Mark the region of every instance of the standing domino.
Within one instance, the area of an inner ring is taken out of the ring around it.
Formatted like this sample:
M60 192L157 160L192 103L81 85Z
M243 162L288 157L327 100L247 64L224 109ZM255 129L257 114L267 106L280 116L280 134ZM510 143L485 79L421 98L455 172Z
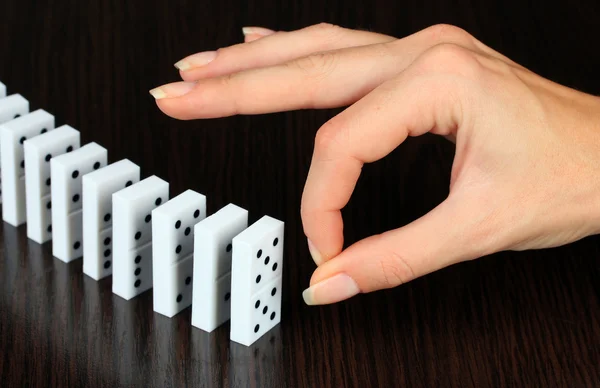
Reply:
M16 227L22 224L26 221L25 165L23 144L28 139L54 129L54 116L43 110L37 110L6 123L0 125L1 168L3 204L2 202L3 220Z
M6 87L1 81L0 83L0 98L2 98L6 97Z
M152 176L113 194L113 278L112 289L114 293L127 300L131 299L152 287L152 275L153 271L152 262L152 210L169 199L169 184L156 176Z
M80 147L80 132L67 125L63 125L57 129L24 141L25 166L27 230L27 237L41 244L52 239L50 162L52 158L72 151Z
M249 346L280 322L283 254L284 222L265 216L232 239L233 245L231 303L231 323L230 340Z
M153 260L153 278L154 290L153 295L154 311L169 317L173 316L192 304L192 279L193 271L194 225L206 217L206 197L192 190L187 190L152 212L152 233L154 237Z
M248 211L233 204L229 204L217 212L198 223L194 229L193 297L192 308L192 325L210 333L230 318L232 247L232 239L248 227Z
M140 167L125 158L108 166L88 174L82 178L83 198L83 272L98 281L112 273L112 195L116 192L140 181Z
M107 164L107 153L106 149L97 144L92 142L72 152L55 157L51 159L51 204L53 239L53 255L59 259L67 263L82 256L83 235L82 224L82 176L92 171L97 170Z
M6 98L6 94L0 101L0 124L7 122L25 115L29 112L29 102L19 94L14 94L7 97Z

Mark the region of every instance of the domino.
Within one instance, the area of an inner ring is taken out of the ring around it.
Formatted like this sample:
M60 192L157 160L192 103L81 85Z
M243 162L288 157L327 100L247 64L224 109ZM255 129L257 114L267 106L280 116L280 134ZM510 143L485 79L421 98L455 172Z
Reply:
M232 239L233 247L231 293L231 316L230 339L235 342L249 346L270 330L280 322L283 255L284 222L265 216Z
M152 233L154 237L152 261L153 269L153 301L154 311L168 317L172 317L192 304L193 253L194 243L194 225L206 217L206 197L192 190L187 190L156 209L152 211Z
M25 164L23 144L26 140L54 129L54 116L41 109L0 125L0 150L2 191L3 199L2 208L4 221L16 227L26 222Z
M231 285L232 239L248 227L248 211L233 204L230 204L195 225L194 232L193 296L192 303L192 325L204 331L211 332L230 319L231 301Z
M1 81L0 83L0 98L2 98L6 97L6 87Z
M51 188L50 163L52 158L75 150L80 148L80 132L67 125L64 125L52 131L25 141L24 146L26 202L27 237L40 244L47 242L52 238L51 199Z
M67 263L81 257L83 252L82 185L82 177L88 173L107 165L107 150L96 143L92 142L72 152L60 155L51 159L51 203L47 206L51 206L53 242L52 250L55 257Z
M152 244L152 210L169 200L169 184L156 176L152 176L117 192L112 195L113 209L113 278L112 289L114 293L124 299L128 300L152 288L153 275Z
M19 94L14 94L7 97L6 95L6 91L4 88L4 95L0 102L0 124L2 124L25 115L29 112L29 102L23 97ZM0 93L2 93L1 89Z
M83 201L83 272L95 280L99 280L112 274L112 218L112 195L116 192L140 181L140 168L135 164L127 159L123 159L98 170L85 175L82 179Z

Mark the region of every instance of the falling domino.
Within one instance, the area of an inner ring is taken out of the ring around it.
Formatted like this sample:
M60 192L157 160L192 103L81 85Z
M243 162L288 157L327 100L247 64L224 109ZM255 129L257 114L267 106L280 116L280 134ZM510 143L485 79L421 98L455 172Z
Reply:
M192 305L192 325L210 333L230 318L231 298L232 239L246 228L248 224L248 211L233 204L230 204L196 224L194 232L193 298Z

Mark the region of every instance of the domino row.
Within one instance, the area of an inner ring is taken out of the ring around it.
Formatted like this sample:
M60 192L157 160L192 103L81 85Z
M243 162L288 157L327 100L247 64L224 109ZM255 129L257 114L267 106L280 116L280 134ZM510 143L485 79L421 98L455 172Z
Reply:
M192 325L210 333L230 319L230 340L249 346L280 322L284 223L266 215L249 227L248 211L231 203L208 217L206 213L206 197L190 189L169 200L168 182L154 175L140 180L140 167L126 159L107 164L107 149L93 142L81 146L79 131L66 124L55 129L55 117L42 109L29 113L29 101L17 93L6 97L6 88L0 81L0 166L2 214L4 221L14 226L26 223L27 237L41 244L52 240L52 255L66 263L83 257L83 273L97 280L112 276L112 292L128 301L153 287L153 310L170 318L192 305Z

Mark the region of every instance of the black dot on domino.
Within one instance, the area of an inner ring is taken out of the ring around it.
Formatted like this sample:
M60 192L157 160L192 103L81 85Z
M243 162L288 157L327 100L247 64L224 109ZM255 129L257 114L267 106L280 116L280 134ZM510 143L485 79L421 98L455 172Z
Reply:
M110 221L111 217L111 215L112 214L108 213L104 216L104 221L106 222Z
M74 250L75 250L79 249L81 245L79 241L76 241L73 246Z
M226 248L226 252L231 252L232 248L232 244L228 244Z
M272 267L272 271L276 271L278 266L277 263L274 263Z
M128 187L132 185L134 183L131 181L127 181L125 185L125 187Z
M263 309L263 315L267 313L268 309L268 306L265 306Z
M224 299L225 301L229 301L230 297L230 293L229 292L225 294Z
M135 240L139 240L141 237L141 232L140 231L136 232L136 233L134 237L135 237Z
M104 243L104 245L109 245L111 243L111 239L112 238L109 237L105 238Z
M46 209L51 209L52 206L51 201L49 201L46 206L48 208Z
M261 275L258 275L256 278L256 283L258 284L259 283L261 279Z
M260 300L257 300L255 303L255 308L258 309L260 305Z
M277 246L278 242L278 238L275 238L273 242L273 246Z
M44 128L39 132L42 134L46 133L48 130L45 128Z
M79 194L75 194L72 198L73 202L78 202L80 198Z
M271 295L274 296L275 295L277 290L276 289L275 287L274 287L271 292Z
M22 115L18 114L15 114L14 117L14 119L18 118Z
M140 269L139 267L135 269L135 273L134 271L135 276L139 276L141 272L141 267Z
M47 154L45 157L45 161L48 162L50 161L52 157L51 154Z
M93 166L94 170L96 170L100 168L101 164L100 162L95 162Z
M272 312L270 316L270 320L273 320L275 318L276 314L275 312Z
M185 236L188 236L191 232L191 228L189 227L187 227L184 232Z
M200 210L197 209L197 211L196 209L193 215L195 219L196 218L200 215Z
M147 223L149 223L151 220L151 216L149 213L147 216L146 214L145 221Z
M138 264L140 263L142 258L141 255L137 255L135 258L135 263Z
M52 179L48 178L46 180L46 185L49 186L51 185L51 180Z
M182 300L182 295L180 294L179 293L176 299L177 303L180 303Z
M66 152L68 153L73 151L73 146L69 146L66 148Z
M254 328L254 333L257 333L259 330L260 326L257 324Z
M52 231L52 225L48 225L47 230L48 233L51 233Z
M257 254L257 258L260 258L262 255L262 250L258 250Z
M80 171L77 170L73 171L72 176L73 179L75 179L79 176L79 172Z
M23 168L25 167L25 162L23 159L20 164L20 167Z
M177 229L179 229L181 225L181 221L179 219L177 222L176 220L175 227Z
M267 256L264 261L264 264L267 265L268 265L269 261L270 261L270 257L268 256Z
M188 285L190 284L192 279L190 279L192 278L188 276L185 280L185 284Z
M179 244L176 248L176 254L179 254L181 251L182 250L182 246L180 245Z
M111 262L112 261L108 260L104 263L104 268L106 269L110 268L111 264Z
M141 285L141 280L139 279L137 279L134 284L134 287L137 288Z
M111 255L111 251L110 249L106 249L104 252L104 257L109 257Z
M27 138L24 136L20 138L20 141L19 139L20 144L23 144L24 142Z
M160 197L156 199L155 204L157 206L158 206L162 203L162 199Z

